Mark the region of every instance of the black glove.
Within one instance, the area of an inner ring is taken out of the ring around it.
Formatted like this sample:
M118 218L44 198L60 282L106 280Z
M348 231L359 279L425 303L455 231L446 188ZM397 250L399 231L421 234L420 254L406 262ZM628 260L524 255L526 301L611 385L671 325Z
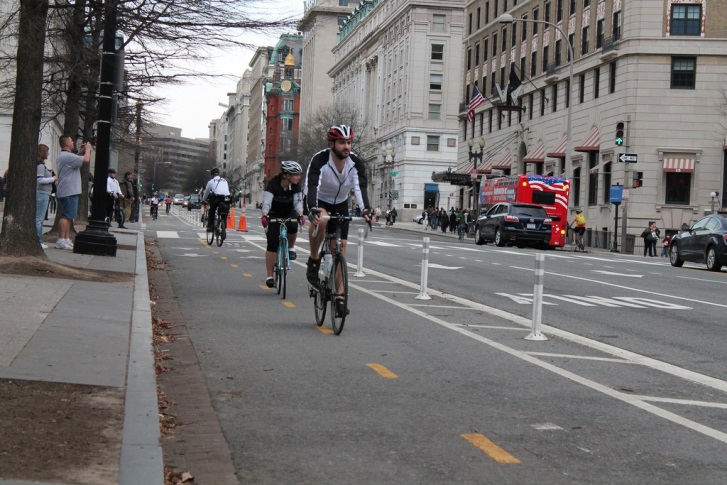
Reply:
M309 219L312 221L316 220L321 213L321 211L317 209L310 209L308 215Z

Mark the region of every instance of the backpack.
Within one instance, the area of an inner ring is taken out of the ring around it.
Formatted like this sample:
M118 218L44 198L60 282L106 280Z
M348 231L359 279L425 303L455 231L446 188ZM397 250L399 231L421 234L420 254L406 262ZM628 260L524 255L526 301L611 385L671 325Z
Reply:
M578 226L585 226L586 224L586 219L582 212L581 214L577 214L575 218L576 224Z

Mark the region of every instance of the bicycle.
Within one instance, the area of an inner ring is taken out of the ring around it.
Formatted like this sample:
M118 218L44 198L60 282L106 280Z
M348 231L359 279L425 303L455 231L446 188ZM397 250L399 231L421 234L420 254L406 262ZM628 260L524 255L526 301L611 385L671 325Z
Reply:
M314 299L314 307L317 326L321 326L325 320L327 305L330 301L331 312L330 317L331 325L335 335L339 335L342 331L348 311L348 278L346 261L342 253L341 224L346 221L359 220L363 218L335 214L327 216L321 216L320 219L337 222L336 231L332 234L327 234L320 252L322 275L319 274L319 283L315 287L309 286L310 297ZM368 235L369 226L367 224L364 238ZM336 245L332 251L331 247L331 241ZM317 233L318 227L316 227L313 236Z
M460 223L457 227L459 242L464 242L467 232L467 225L464 223Z
M225 202L221 202L218 206L214 214L213 231L207 232L207 243L211 245L215 240L218 247L222 246L226 237L226 225L227 213L223 212L227 205L226 206L227 198Z
M278 294L282 294L282 298L286 299L287 283L287 272L290 271L289 246L287 235L287 223L299 219L296 217L294 218L287 218L283 219L279 218L269 219L269 223L280 223L280 228L279 241L276 260L273 270L275 286Z
M585 252L585 246L583 234L585 231L585 227L583 232L578 231L578 228L575 228L574 231L576 231L576 237L574 247L574 252Z
M120 198L115 198L113 204L112 214L111 218L107 217L106 220L109 227L112 221L117 222L119 227L123 226L125 222L125 214L123 210L120 206Z
M158 218L158 205L152 203L151 208L151 216L152 220L157 220Z

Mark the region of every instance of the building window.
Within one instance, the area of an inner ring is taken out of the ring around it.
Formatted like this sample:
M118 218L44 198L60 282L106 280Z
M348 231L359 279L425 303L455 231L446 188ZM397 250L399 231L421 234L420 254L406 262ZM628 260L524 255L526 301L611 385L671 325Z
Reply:
M513 23L512 26L511 41L511 45L514 47L516 45L517 41L517 24Z
M542 70L543 73L545 73L547 69L547 65L549 57L549 46L544 46L543 49Z
M430 74L430 90L441 90L442 88L443 79L443 75L439 74Z
M525 75L526 69L526 57L522 56L520 60L520 76L522 79Z
M619 12L614 12L613 16L612 29L612 40L615 41L619 40L621 36L621 28L622 16L621 11L617 11Z
M294 100L292 99L284 99L283 102L283 111L286 112L293 112L294 110Z
M593 89L594 93L594 99L598 99L599 97L600 85L600 68L595 68L594 71Z
M601 19L597 22L596 45L596 49L602 48L603 44L604 31L605 23L605 19Z
M481 27L481 7L478 7L476 13L477 11L477 20L476 24L478 31Z
M563 0L557 0L556 15L556 22L561 22L563 18Z
M611 168L612 164L610 162L603 165L603 185L604 189L602 203L605 204L609 204L610 202L611 173Z
M538 10L537 8L533 10L533 22L537 22L539 19L539 8ZM532 27L533 35L534 36L538 34L538 23L533 23Z
M528 95L528 119L531 120L533 119L533 112L534 100L534 96L532 93Z
M438 120L442 119L441 118L441 105L439 104L429 104L429 119Z
M482 95L486 97L487 95L487 77L485 74L482 79L482 86L481 91Z
M540 117L544 116L545 112L546 98L544 90L540 90Z
M427 151L439 151L440 136L434 136L428 135L427 138Z
M446 29L446 16L441 14L434 14L433 17L433 21L432 30L435 31L445 31Z
M492 55L494 61L497 55L497 33L493 33Z
M549 0L545 2L544 7L544 21L546 22L550 22L551 20L551 3Z
M561 60L562 44L561 40L557 40L555 44L555 65L556 67L561 65Z
M588 53L589 47L589 27L584 27L582 30L582 55L586 55Z
M579 75L579 102L580 104L584 103L585 95L585 76L586 75L583 74Z
M687 36L699 36L701 33L701 20L702 4L682 4L680 5L672 5L672 9L670 31L670 35Z
M472 49L470 48L468 48L467 53L467 69L468 71L471 70L472 64Z
M339 30L341 29L346 22L347 18L347 16L338 16L337 21Z
M581 179L580 175L581 173L581 169L580 167L574 168L573 173L572 189L570 194L572 198L574 207L580 206L580 193Z
M570 80L566 80L565 83L566 88L565 91L565 103L563 107L568 108L570 103L571 89Z
M480 136L484 135L484 113L480 113L479 117L480 127L479 134Z
M475 59L474 64L475 66L479 66L480 62L480 45L479 43L475 45Z
M339 0L338 4L340 5L338 6L348 6L349 2L349 0Z
M527 38L527 18L529 17L525 13L522 17L522 29L521 40L526 42Z
M282 130L288 132L293 131L293 119L291 118L283 118L282 121Z
M554 114L557 110L558 98L558 85L557 83L552 86L552 111Z
M598 152L588 152L589 181L588 194L588 205L593 206L597 205L598 179L598 171L597 167L598 163Z
M590 5L590 0L584 0L584 9L589 7Z
M493 111L492 109L488 111L489 123L489 133L492 133L493 129Z
M498 16L498 11L499 7L498 6L499 0L494 0L494 10L493 14L496 19Z
M665 199L665 204L682 205L690 205L691 173L673 172L666 172L666 183L665 190L666 194Z
M431 60L443 60L444 45L438 44L434 44L432 45L431 54Z
M571 16L575 15L576 11L576 0L570 0L570 5L569 12L570 16Z
M489 48L489 39L485 38L484 40L483 47L483 62L485 62L488 60Z
M571 59L571 52L575 52L574 49L574 43L575 35L576 34L572 33L568 36L569 49L568 50L568 59L569 63Z
M609 93L612 94L615 92L616 88L616 61L612 62L610 65Z
M473 14L471 13L469 13L468 18L468 35L471 35L472 31L473 23Z
M696 67L696 57L672 57L671 82L671 89L695 89Z
M530 77L534 77L536 76L537 66L537 52L533 51L531 54Z
M489 1L485 3L485 24L487 24L490 22L490 18L489 11L490 2Z

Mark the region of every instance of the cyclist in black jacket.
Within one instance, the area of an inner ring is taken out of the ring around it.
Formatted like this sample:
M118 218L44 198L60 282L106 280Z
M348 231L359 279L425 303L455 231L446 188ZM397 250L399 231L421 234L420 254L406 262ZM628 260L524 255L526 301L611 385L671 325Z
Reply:
M274 288L273 270L276 260L279 243L280 227L280 222L269 223L269 218L281 218L302 217L303 213L302 189L300 183L302 168L296 161L281 161L281 173L268 182L263 195L261 224L267 229L266 266L267 272L266 285L270 288ZM298 229L298 222L293 221L286 224L289 244L289 259L294 261L297 257L295 247ZM305 222L303 218L301 225Z

